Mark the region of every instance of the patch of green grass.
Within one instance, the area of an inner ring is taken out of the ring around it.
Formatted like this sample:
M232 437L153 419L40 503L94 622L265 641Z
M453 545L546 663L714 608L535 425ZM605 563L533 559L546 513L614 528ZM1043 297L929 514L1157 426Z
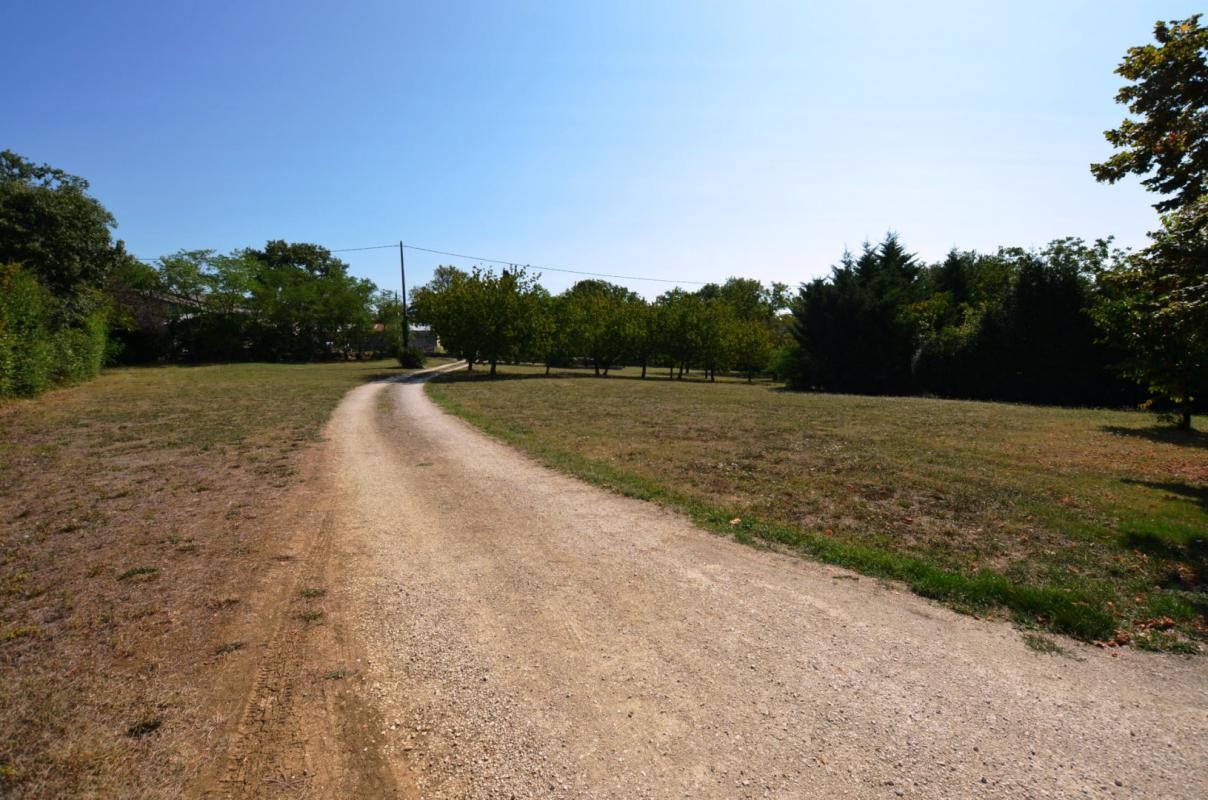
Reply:
M347 668L341 667L323 674L323 678L326 680L341 680L352 674Z
M1151 419L1140 413L912 398L889 398L793 393L769 387L626 378L584 379L582 371L566 371L546 379L534 368L505 367L499 380L462 373L428 383L427 391L439 405L551 466L619 493L677 508L705 528L751 542L777 545L812 558L899 582L962 611L1005 614L1021 623L1090 640L1107 640L1155 616L1169 615L1185 638L1204 638L1208 602L1208 468L1201 439L1175 440L1143 435Z
M326 595L326 590L321 588L311 587L303 589L299 592L300 596L306 599L313 599L320 598Z
M304 622L309 623L317 622L323 618L324 614L323 610L307 610L298 614L298 618Z

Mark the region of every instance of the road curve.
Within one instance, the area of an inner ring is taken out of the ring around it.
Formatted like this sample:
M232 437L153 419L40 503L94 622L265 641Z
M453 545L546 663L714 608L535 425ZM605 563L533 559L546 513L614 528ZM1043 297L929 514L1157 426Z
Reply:
M1075 646L1076 659L1028 651L1010 625L965 617L868 578L726 541L653 504L622 498L550 471L434 407L418 382L366 384L347 395L327 427L326 459L341 605L368 658L360 668L383 719L386 756L424 797L764 797L875 798L1208 797L1208 661Z

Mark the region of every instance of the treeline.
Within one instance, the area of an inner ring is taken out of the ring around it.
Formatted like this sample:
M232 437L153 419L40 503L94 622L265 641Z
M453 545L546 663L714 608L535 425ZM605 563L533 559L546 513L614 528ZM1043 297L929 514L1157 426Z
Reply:
M772 376L801 389L872 394L913 394L1065 404L1123 405L1142 398L1137 386L1114 369L1120 358L1094 320L1105 294L1099 278L1121 256L1105 241L1058 240L1038 251L1004 247L994 254L954 251L938 264L923 264L891 234L879 246L865 245L858 257L846 253L828 276L804 284L794 296L783 283L766 286L753 279L735 278L691 292L676 288L649 302L629 289L599 280L582 280L560 295L550 295L525 269L464 271L448 266L439 267L433 281L411 293L412 316L431 325L446 349L474 363L536 362L548 368L581 364L604 376L618 366L665 370L673 378L695 369L710 378L725 372Z
M105 363L185 362L247 360L297 361L400 354L401 308L397 299L377 291L373 283L349 275L348 266L319 245L270 241L262 248L219 254L212 251L182 251L150 265L140 262L111 237L116 220L88 191L88 181L44 164L39 166L8 150L0 152L0 396L33 396L51 387L92 378Z
M711 284L694 293L675 288L651 302L624 287L596 279L580 281L560 295L551 295L521 266L500 272L476 268L469 272L450 266L440 266L430 283L411 292L411 314L415 320L430 325L446 350L468 360L470 370L476 362L488 364L493 375L499 362L537 362L549 368L584 363L606 377L613 368L629 365L640 367L643 378L652 367L667 368L670 376L682 378L686 371L699 370L712 380L720 372L738 370L749 378L767 369L777 349L790 346L787 322L777 314L787 302L787 287L777 284L766 288L756 280L733 278L721 285Z
M1116 370L1122 356L1094 320L1107 295L1101 277L1125 254L1111 251L1108 241L1057 240L1042 249L1002 248L993 254L953 251L941 263L925 264L907 252L896 236L889 235L879 246L865 245L858 257L846 253L830 275L803 285L792 307L796 351L790 380L797 387L870 394L931 394L950 397L1084 405L1119 405L1140 400L1139 389Z

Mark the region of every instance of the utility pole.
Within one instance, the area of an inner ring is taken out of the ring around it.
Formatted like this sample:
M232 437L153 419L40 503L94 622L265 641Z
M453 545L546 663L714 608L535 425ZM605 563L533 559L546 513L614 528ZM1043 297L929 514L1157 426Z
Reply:
M405 271L404 244L400 239L399 245L401 288L402 288L401 301L402 344L405 351L409 346L409 326L407 318L406 284Z

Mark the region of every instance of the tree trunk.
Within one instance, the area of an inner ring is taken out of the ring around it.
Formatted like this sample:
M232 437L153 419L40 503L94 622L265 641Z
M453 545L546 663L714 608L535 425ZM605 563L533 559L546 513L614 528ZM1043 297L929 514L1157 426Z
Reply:
M492 359L490 362L490 375L495 377L496 373L496 360Z
M642 365L642 370L641 377L643 380L646 378L647 366L644 362Z
M472 372L473 370L473 360L471 359L467 359L467 371Z
M1184 405L1181 411L1179 420L1177 424L1177 429L1187 431L1191 431L1191 409L1189 405Z
M684 374L684 366L682 363L679 368L678 379L682 381Z
M546 362L545 369L545 375L549 377L550 371L550 364Z
M747 379L748 384L752 384L752 379L753 373L751 370L748 370Z
M603 371L603 375L604 377L608 377L610 367L609 366L605 366Z
M675 375L675 366L673 362L669 367L669 380L674 379Z
M598 361L593 361L594 373L596 377L600 377L600 370Z

